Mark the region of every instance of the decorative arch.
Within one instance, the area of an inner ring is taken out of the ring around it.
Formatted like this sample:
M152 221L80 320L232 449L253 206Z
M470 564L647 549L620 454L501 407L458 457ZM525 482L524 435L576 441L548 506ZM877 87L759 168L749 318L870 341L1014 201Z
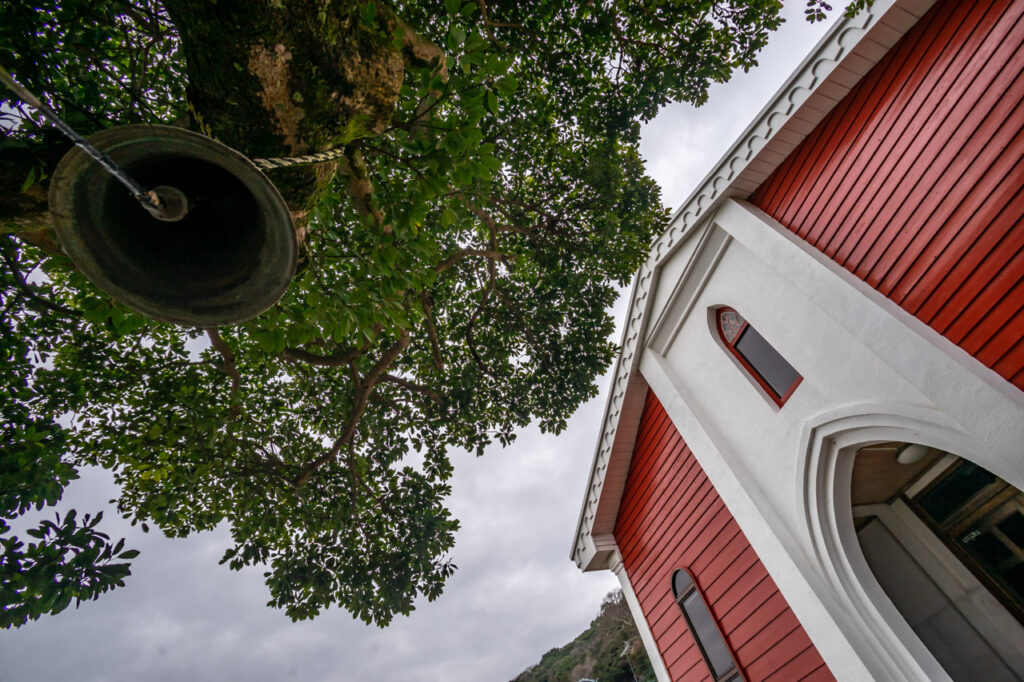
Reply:
M851 487L855 455L859 449L870 444L891 441L919 443L947 452L955 453L986 468L995 460L978 441L938 412L906 405L879 405L851 407L823 414L806 428L803 436L798 488L806 532L813 550L813 561L825 582L823 600L834 607L832 611L837 624L877 679L901 678L927 680L950 680L949 675L906 621L877 580L863 553L857 536L852 509ZM1006 479L1019 489L1023 481Z

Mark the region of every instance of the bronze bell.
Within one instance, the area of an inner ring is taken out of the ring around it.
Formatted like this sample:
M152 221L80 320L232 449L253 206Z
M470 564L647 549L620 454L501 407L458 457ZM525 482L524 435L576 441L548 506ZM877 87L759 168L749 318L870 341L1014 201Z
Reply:
M245 321L268 308L282 295L295 271L298 246L293 222L281 195L265 175L244 155L206 136L169 126L131 125L101 131L87 141L105 153L133 179L159 196L163 211L148 211L113 177L76 146L60 161L50 184L49 203L58 239L77 267L98 287L134 310L159 319L183 325L208 327Z

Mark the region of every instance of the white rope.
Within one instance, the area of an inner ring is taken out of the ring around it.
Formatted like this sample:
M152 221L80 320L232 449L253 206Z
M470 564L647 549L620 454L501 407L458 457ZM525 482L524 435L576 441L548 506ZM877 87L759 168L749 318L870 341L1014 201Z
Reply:
M322 163L335 160L343 156L345 152L344 146L313 154L294 157L283 157L252 159L253 163L262 170L270 170L298 165Z

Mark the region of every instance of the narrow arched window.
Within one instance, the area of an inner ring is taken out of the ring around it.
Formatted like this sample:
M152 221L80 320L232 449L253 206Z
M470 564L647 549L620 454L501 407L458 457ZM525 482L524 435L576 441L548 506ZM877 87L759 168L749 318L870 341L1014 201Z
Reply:
M717 327L723 342L743 367L776 404L782 406L803 379L798 372L737 312L731 308L724 307L717 310Z
M702 595L698 589L692 577L686 569L677 569L673 575L672 580L673 593L700 651L715 682L725 682L745 679L739 670L732 652L728 646Z

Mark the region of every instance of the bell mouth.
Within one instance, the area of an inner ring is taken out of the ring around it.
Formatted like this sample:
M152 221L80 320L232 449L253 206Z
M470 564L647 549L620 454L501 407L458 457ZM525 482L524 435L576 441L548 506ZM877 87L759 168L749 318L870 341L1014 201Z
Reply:
M89 142L107 154L144 188L170 188L184 197L188 207L177 220L160 219L149 212L115 179L76 147L59 163L50 187L50 205L58 238L73 261L91 281L119 301L140 312L165 321L200 327L236 323L253 317L275 303L293 276L297 259L297 243L293 223L282 198L270 181L245 157L215 140L181 129L162 126L127 126L104 131L89 138Z

